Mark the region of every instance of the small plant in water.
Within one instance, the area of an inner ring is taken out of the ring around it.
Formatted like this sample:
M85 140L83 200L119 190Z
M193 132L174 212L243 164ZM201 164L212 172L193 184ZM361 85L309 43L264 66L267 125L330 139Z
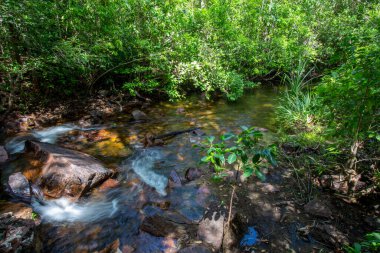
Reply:
M258 143L263 135L261 131L257 130L253 127L249 127L241 126L242 130L239 134L227 133L220 136L217 142L215 136L206 137L206 140L199 145L195 145L195 147L199 147L205 155L201 160L201 162L206 163L213 168L215 173L213 177L214 180L220 180L227 176L226 170L231 169L236 170L236 181L237 183L240 173L245 179L255 174L259 179L264 180L265 176L260 170L265 164L269 163L275 166L276 164L274 157L276 150L275 144L264 147ZM229 206L229 214L227 224L230 225L232 209L233 198L235 190L235 186L233 186Z
M269 163L275 166L276 162L274 156L276 149L275 145L271 145L264 147L258 144L263 135L260 131L252 127L249 128L242 125L242 130L239 134L227 133L220 136L219 141L216 141L216 136L208 136L204 142L195 146L200 148L205 155L201 160L201 162L209 164L214 170L215 174L212 179L219 180L228 175L226 172L227 169L237 169L236 178L237 180L240 173L245 178L255 175L260 179L264 180L265 176L260 169L265 163Z

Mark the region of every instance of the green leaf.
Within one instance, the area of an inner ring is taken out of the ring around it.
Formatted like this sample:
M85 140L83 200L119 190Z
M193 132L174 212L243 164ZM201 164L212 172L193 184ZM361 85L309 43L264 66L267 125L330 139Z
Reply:
M230 154L227 161L228 161L228 164L230 164L234 163L237 159L237 157L235 153L231 153L233 154Z
M215 136L208 136L207 139L209 142L210 143L211 143L215 140Z
M243 177L246 178L250 177L253 173L254 171L254 169L250 167L246 167L244 170Z
M252 159L252 163L255 164L259 162L261 156L259 155L261 154L255 154Z
M208 162L210 159L211 158L207 156L203 156L205 157L202 157L201 161L204 162Z
M257 169L255 170L255 174L260 180L264 181L266 179L265 175L259 170Z

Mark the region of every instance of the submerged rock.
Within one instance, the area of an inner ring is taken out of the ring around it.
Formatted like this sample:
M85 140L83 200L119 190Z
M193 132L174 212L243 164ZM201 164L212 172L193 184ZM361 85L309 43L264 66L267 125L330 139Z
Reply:
M4 147L2 146L0 146L0 163L1 163L5 162L8 158L8 154Z
M155 236L161 237L176 238L182 238L188 235L193 229L193 227L187 219L179 215L172 213L156 214L155 215L146 217L143 221L140 228L143 231Z
M96 159L86 154L80 152L67 149L51 144L34 141L27 141L26 146L27 150L33 152L35 156L45 163L42 169L41 176L38 180L38 185L46 196L54 198L67 197L77 199L85 194L93 188L106 180L112 175L112 171L106 168Z
M7 184L7 190L9 194L24 201L29 203L31 200L31 190L30 185L28 181L24 175L20 172L16 172L18 173L13 173L9 178Z
M178 187L182 186L182 184L181 180L179 176L175 170L172 170L170 174L168 184L170 188Z
M192 181L196 179L197 179L202 176L202 172L201 170L197 168L194 168L190 167L192 168L188 168L185 173L185 177L188 181Z
M325 218L329 218L332 216L332 212L331 210L326 203L318 199L313 199L304 206L304 209L306 213L319 217Z
M132 117L133 115L134 120L138 121L139 120L147 120L148 118L146 114L140 110L136 110L138 109L132 111Z

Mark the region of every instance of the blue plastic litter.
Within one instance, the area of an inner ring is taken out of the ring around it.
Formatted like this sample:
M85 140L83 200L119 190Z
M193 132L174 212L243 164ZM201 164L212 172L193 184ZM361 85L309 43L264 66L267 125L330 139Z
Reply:
M248 232L245 234L240 243L240 246L244 247L247 246L249 247L254 245L255 243L256 245L258 235L257 231L252 227L248 227Z

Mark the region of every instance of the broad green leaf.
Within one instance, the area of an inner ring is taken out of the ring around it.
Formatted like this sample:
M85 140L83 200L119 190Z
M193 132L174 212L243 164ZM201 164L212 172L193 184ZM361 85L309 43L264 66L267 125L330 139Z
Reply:
M237 159L237 157L235 153L233 153L229 155L228 158L228 164L230 164L234 163Z
M246 167L244 170L243 177L246 178L250 177L253 173L254 171L254 169L250 167Z

